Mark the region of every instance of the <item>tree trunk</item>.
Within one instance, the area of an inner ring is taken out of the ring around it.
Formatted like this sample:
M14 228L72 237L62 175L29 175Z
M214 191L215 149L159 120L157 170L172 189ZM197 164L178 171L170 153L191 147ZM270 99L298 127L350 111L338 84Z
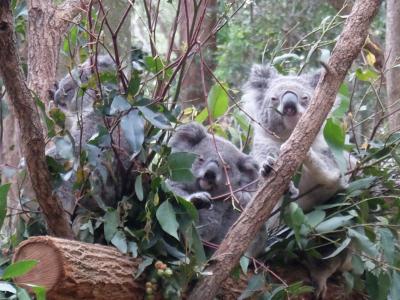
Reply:
M392 68L396 65L400 64L400 2L395 0L387 0L386 31L386 51L387 69L386 78L388 102L389 124L389 129L393 132L400 129L400 104L400 67Z
M49 228L52 233L63 237L72 238L73 236L69 223L60 203L52 193L51 178L48 171L44 153L45 145L42 129L37 108L33 99L25 83L24 77L21 71L19 58L14 38L13 17L9 5L9 1L2 1L0 4L0 75L2 76L10 101L12 104L19 123L22 145L22 149L25 157L33 188L43 212Z
M58 6L54 6L51 0L28 0L28 84L26 85L25 79L20 69L20 63L15 44L13 29L13 18L10 8L10 0L2 0L0 4L0 73L4 79L5 85L16 116L18 120L20 136L16 137L10 136L10 140L17 141L17 145L22 144L22 151L27 163L30 180L38 202L44 214L50 233L63 237L73 238L73 235L68 220L58 200L52 193L51 179L45 159L45 144L43 134L43 129L40 123L39 115L34 101L27 86L43 101L47 103L49 99L50 91L55 83L56 69L60 44L62 35L70 24L68 20L72 20L90 0L70 0L64 1ZM8 203L13 207L17 202L16 188L14 184ZM16 165L18 162L14 155L9 161L5 159L4 164ZM12 119L9 124L16 123Z
M287 142L282 146L278 160L274 169L257 192L253 200L245 209L237 221L231 228L210 261L207 271L211 275L203 277L194 288L190 298L195 300L199 299L204 300L213 299L222 283L229 275L238 262L241 256L266 220L286 189L294 173L304 159L310 147L334 103L338 89L354 59L358 56L368 34L368 28L378 10L380 0L358 0L353 7L352 13L348 18L338 41L326 66L327 72L321 77L310 105L300 120Z
M186 16L185 5L181 4L181 14L180 31L181 45L188 45L187 36L188 27L186 21L187 18L196 24L200 22L199 17L204 9L206 9L206 14L201 26L201 30L199 36L199 41L203 42L213 29L216 24L217 18L217 10L218 8L216 0L210 0L208 1L201 1L201 4L197 10L196 16L196 20L194 20L195 12L193 1L189 1L186 3L188 7L188 16ZM200 63L201 63L199 55L195 55L193 59L186 69L185 72L181 87L180 96L181 102L184 107L189 107L193 105L197 107L204 107L206 104L206 99L204 97L202 82L200 72ZM216 64L214 56L217 49L216 35L213 35L202 47L202 55L205 62L210 68L211 70L215 70ZM212 77L206 73L205 78L206 89L208 92L212 84ZM189 22L189 31L192 26Z
M122 254L116 249L111 247L43 236L40 237L33 237L22 243L16 250L13 261L34 259L40 262L31 271L24 275L15 279L16 283L26 287L26 284L34 284L44 286L47 292L47 298L56 300L79 299L94 299L98 300L119 299L144 299L144 285L142 281L135 281L134 276L141 260L131 258Z

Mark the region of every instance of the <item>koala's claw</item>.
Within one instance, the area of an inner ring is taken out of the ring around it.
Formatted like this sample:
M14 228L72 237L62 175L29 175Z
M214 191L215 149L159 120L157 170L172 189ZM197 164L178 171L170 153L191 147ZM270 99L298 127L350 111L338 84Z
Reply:
M193 203L193 204L197 209L201 209L205 208L208 209L212 209L211 196L209 193L205 192L198 192L191 195L190 196L188 200Z
M300 192L299 194L299 189L296 187L292 181L291 180L289 186L288 190L291 199L295 199L299 196Z
M261 170L261 176L265 177L269 175L273 169L273 167L275 163L276 159L274 157L270 156L268 156L266 160L263 162Z

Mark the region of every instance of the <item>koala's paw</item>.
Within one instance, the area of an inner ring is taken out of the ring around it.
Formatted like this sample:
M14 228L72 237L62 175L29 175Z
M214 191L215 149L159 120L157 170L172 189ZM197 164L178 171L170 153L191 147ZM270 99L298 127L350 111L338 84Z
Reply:
M288 188L288 191L290 195L290 198L293 199L297 198L298 197L300 193L299 194L299 189L296 187L292 181L291 180Z
M273 169L273 167L276 161L276 158L272 156L268 156L266 160L262 163L261 172L261 176L265 177L269 175Z
M194 206L198 209L202 209L206 208L207 209L212 209L211 196L209 193L205 192L198 192L191 195L190 196L188 200L193 203Z

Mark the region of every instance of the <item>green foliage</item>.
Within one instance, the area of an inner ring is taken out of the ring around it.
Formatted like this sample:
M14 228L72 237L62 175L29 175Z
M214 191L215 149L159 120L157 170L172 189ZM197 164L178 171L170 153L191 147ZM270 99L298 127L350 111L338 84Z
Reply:
M19 261L12 264L7 267L4 271L1 277L4 280L10 279L21 276L27 273L31 270L36 266L38 262L35 260L26 260L22 261Z
M35 97L48 136L49 144L54 145L55 156L48 156L47 160L55 188L71 183L71 195L78 203L73 219L77 238L83 241L104 243L115 246L123 253L143 259L134 277L145 276L150 296L155 289L163 292L166 299L179 299L194 280L203 275L208 256L196 229L197 211L191 203L171 193L166 184L167 179L181 182L194 180L191 168L196 156L189 153L171 153L166 145L173 129L177 124L195 119L217 135L229 139L243 151L249 153L252 137L252 130L245 112L238 108L241 88L250 63L271 61L280 73L303 72L309 67L319 67L318 60L327 61L343 20L327 4L313 5L312 1L295 1L273 2L255 1L241 8L232 19L225 12L238 4L225 1L219 2L219 13L230 22L218 31L218 51L213 54L217 65L215 73L220 82L214 82L208 93L207 101L208 107L201 110L187 108L182 111L177 100L181 87L178 79L184 75L163 51L157 51L155 56L135 48L131 50L132 67L125 88L117 72L104 72L91 77L76 93L81 98L90 89L96 90L96 97L93 108L106 122L100 125L87 143L74 140L68 128L68 116L56 107L47 113L42 101ZM296 203L287 201L282 216L285 226L274 238L262 260L284 265L300 257L328 260L339 256L351 247L353 271L344 274L348 287L364 289L372 299L399 299L400 291L398 225L400 220L399 181L400 152L399 147L400 137L398 133L387 135L385 130L380 130L369 140L372 119L371 114L376 112L378 89L373 85L381 79L380 74L373 66L373 54L367 53L366 63L357 63L341 87L339 93L340 102L330 115L323 128L324 137L344 171L344 151L351 151L360 162L348 188L329 202L305 214ZM240 298L280 299L308 293L312 288L300 282L284 285L266 270L260 268L258 274L252 277ZM71 69L89 57L88 19L84 17L79 24L71 27L62 43L61 51L64 56L74 58L67 62ZM20 219L15 233L1 246L5 249L12 249L28 236L45 233L42 218L33 199L21 198L23 208L31 210L31 220ZM26 5L24 1L13 1L12 5L19 39L24 40ZM27 291L3 280L0 284L0 297L29 299ZM3 271L3 279L10 279L30 270L34 263L12 264ZM0 226L6 213L6 197L9 185L1 185L0 190ZM254 263L250 258L241 257L239 272L248 273ZM84 208L81 204L90 198L98 207L92 211ZM119 187L110 203L105 186ZM93 13L93 31L100 31L101 20ZM32 287L37 299L44 299L44 290L40 287ZM13 171L18 178L26 178L26 171L22 168ZM1 268L10 262L6 255L0 259ZM128 145L116 142L116 136L122 136ZM374 26L379 31L384 25L379 23Z
M0 185L0 230L2 227L3 223L6 216L7 208L7 195L10 188L11 184Z

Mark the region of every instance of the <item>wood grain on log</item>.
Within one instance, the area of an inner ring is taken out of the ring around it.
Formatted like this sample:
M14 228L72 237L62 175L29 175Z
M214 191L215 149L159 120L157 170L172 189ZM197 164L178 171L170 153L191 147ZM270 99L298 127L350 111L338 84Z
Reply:
M359 55L368 34L368 28L379 8L381 0L359 0L354 4L352 12L346 21L345 25L326 67L327 72L321 77L310 105L307 110L299 121L290 138L282 147L277 163L274 167L275 171L270 174L256 194L253 201L247 206L237 221L232 227L211 259L207 271L211 275L203 277L195 287L189 299L210 300L214 298L223 281L228 277L231 271L237 264L241 256L247 248L253 238L258 232L285 191L294 173L304 159L310 147L334 103L338 89L353 61Z
M91 244L45 236L31 238L20 244L15 253L13 261L32 259L38 260L39 264L23 276L16 278L16 283L21 285L28 284L34 284L44 286L47 292L47 299L59 300L80 299L112 300L144 299L144 285L142 281L134 281L134 275L141 260L131 258L121 253L116 248L95 244Z

